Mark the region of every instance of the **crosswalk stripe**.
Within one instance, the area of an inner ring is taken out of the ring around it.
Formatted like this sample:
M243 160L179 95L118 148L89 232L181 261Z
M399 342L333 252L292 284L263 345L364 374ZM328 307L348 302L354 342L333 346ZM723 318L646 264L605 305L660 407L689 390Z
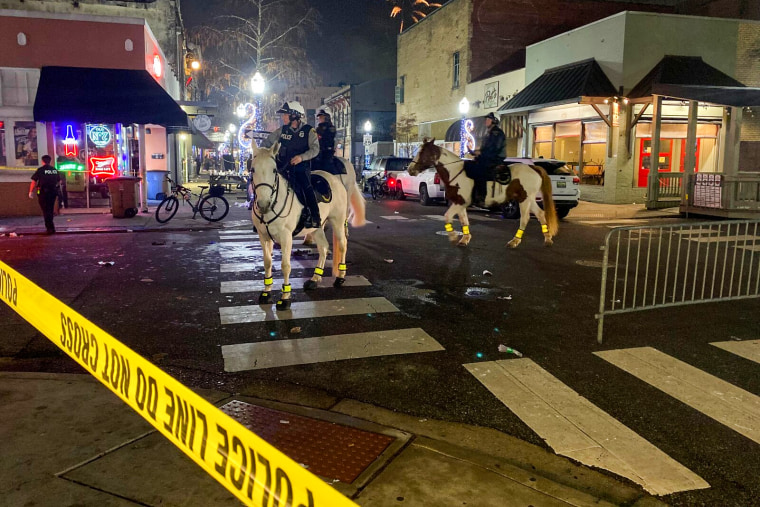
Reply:
M255 233L250 229L246 229L228 230L222 229L218 231L220 236L226 236L249 235Z
M225 372L235 372L304 364L308 364L360 358L440 351L444 349L437 341L420 328L410 328L375 332L359 333L255 343L250 343L222 346Z
M564 455L588 465L604 468L639 484L651 494L661 495L682 491L708 488L709 484L624 425L565 385L528 358L467 364L464 367L559 454Z
M752 246L753 241L760 240L760 237L752 235L736 235L734 236L708 236L690 237L688 236L684 238L689 241L701 243L732 242L738 242L737 246L744 247L743 243L745 240L750 244L746 246Z
M736 341L712 342L711 345L712 345L749 360L760 364L760 340L748 340L746 341Z
M296 319L317 318L332 316L345 316L349 315L399 312L398 308L383 297L345 299L321 301L297 302L292 303L290 310L277 312L274 305L251 305L228 307L220 307L219 311L222 325L242 323L269 321L284 321Z
M391 215L389 216L383 216L379 217L388 220L407 220L409 219L405 217L400 215Z
M579 220L572 222L585 225L589 225L606 226L612 228L624 226L636 226L648 223L643 220Z
M734 430L755 442L760 443L760 397L746 391L679 360L650 347L595 352L596 355L658 389Z
M259 261L255 262L228 263L220 265L220 272L224 273L235 272L258 271L263 265ZM316 267L318 263L318 259L307 259L301 260L295 259L291 259L291 269L310 269ZM325 268L332 268L332 260L327 258ZM280 270L280 263L278 260L274 266L275 271Z
M232 235L232 236L228 235L224 235L220 234L220 240L226 242L233 242L247 240L254 240L259 238L258 234L249 233L249 234Z
M422 218L424 218L436 221L445 221L445 216L443 215L421 215Z
M221 293L235 293L261 291L265 288L263 279L261 280L241 280L221 282ZM344 287L371 286L371 283L364 276L358 275L350 275L345 277ZM302 288L304 283L311 278L290 278L289 280L294 290ZM317 288L331 288L335 278L333 277L323 277ZM281 287L284 279L274 279L273 282L274 287Z

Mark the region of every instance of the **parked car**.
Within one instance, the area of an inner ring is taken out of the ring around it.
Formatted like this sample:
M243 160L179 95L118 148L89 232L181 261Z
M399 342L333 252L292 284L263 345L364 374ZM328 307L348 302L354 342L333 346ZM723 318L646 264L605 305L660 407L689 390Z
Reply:
M434 168L431 167L422 171L415 176L410 175L407 169L397 174L397 188L399 199L405 199L407 195L418 198L420 202L423 206L431 205L435 201L445 201L445 188L443 182Z
M365 181L374 176L380 176L382 180L389 176L393 176L395 178L397 174L405 170L412 160L412 158L388 156L382 156L374 159L368 168L365 168L362 172L362 178Z
M574 174L564 161L551 159L506 158L505 163L523 163L532 164L543 168L550 177L552 184L552 194L558 218L565 218L571 209L578 206L580 198L580 178ZM515 200L505 204L502 209L503 218L515 219L520 217L519 205ZM539 206L544 207L540 193L537 199Z

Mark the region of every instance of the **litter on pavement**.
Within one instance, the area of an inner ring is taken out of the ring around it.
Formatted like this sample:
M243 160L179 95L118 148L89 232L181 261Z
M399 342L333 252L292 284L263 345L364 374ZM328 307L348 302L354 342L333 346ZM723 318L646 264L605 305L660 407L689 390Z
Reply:
M98 264L102 266L106 266L109 267L114 265L116 263L113 261L99 261Z
M502 344L501 343L498 347L498 351L500 352L504 352L513 354L518 357L523 357L522 353L516 350L506 346Z

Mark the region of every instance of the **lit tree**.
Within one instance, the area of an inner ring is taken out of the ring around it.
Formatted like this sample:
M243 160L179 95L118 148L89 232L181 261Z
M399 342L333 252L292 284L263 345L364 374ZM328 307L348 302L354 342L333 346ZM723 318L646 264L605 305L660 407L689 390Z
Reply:
M215 17L211 23L192 30L191 39L203 46L205 87L229 114L237 103L250 98L250 78L257 71L261 72L267 84L267 93L262 103L265 115L271 117L281 99L280 94L289 88L314 86L315 72L305 53L307 32L318 30L318 13L308 6L306 0L227 0L228 13Z

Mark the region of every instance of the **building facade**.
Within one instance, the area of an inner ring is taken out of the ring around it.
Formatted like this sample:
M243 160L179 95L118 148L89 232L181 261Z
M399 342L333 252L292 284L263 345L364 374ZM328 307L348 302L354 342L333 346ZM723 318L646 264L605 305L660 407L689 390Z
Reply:
M110 207L105 179L112 176L137 175L146 183L149 171L161 172L161 177L171 171L181 181L181 161L188 159L189 143L187 116L174 101L179 97L179 81L167 64L166 57L146 21L142 18L110 17L6 10L0 13L0 83L0 215L38 214L39 210L16 187L28 186L31 174L40 164L42 155L49 154L65 175L70 207ZM148 187L144 183L141 188L142 206L147 209Z

